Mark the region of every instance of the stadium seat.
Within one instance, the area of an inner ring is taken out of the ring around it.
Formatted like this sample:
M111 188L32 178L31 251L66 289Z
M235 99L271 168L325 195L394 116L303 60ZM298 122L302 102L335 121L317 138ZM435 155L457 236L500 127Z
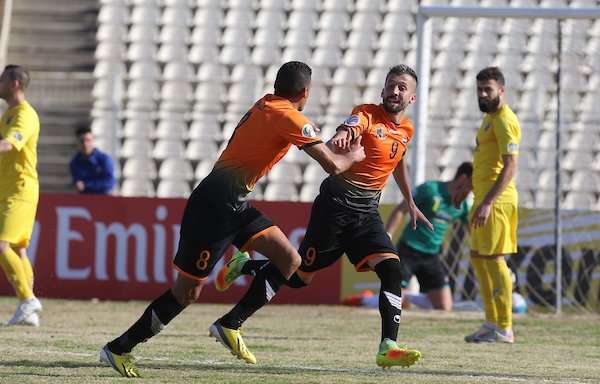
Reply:
M161 73L160 66L155 62L151 60L144 61L138 61L131 64L128 74L128 78L131 80L140 80L145 79L151 81L157 81L161 79Z
M133 179L125 179L121 186L121 195L127 197L154 197L155 194L154 187L151 181L147 180Z
M340 30L344 31L347 30L350 22L350 18L347 12L338 10L325 10L321 15L318 22L318 28L321 30Z
M218 59L219 55L219 47L211 43L211 44L204 44L196 44L192 45L189 51L188 59L192 63L197 64L201 64L216 63Z
M133 7L131 14L131 24L143 24L158 25L160 21L160 17L161 13L159 8L157 6L153 6L147 3L143 5L137 5Z
M100 25L109 24L114 24L123 26L127 24L129 20L129 11L128 7L124 4L114 3L109 4L104 4L100 7L98 15L98 21Z
M588 210L592 209L596 204L597 200L593 193L583 192L577 192L573 191L568 193L564 201L563 208L567 209L582 210Z
M214 160L210 160L206 159L208 160L203 160L198 163L195 169L194 174L194 175L196 182L199 182L203 180L212 170L214 165Z
M409 48L408 34L399 34L394 31L383 31L379 37L377 44L378 49L393 50L405 50ZM376 61L375 64L379 65Z
M128 60L133 62L140 61L151 61L156 59L158 50L156 46L153 42L145 41L138 42L134 42L130 44L127 50L126 56Z
M121 61L105 60L98 60L95 65L93 74L95 79L108 78L123 78L127 71L125 64Z
M398 13L403 14L409 15L413 10L414 2L405 0L389 0L387 4L387 8L388 14Z
M129 119L126 121L122 131L122 135L127 138L144 138L149 139L154 137L154 123L152 119L148 118L136 118L132 119Z
M267 31L282 33L286 22L286 13L282 10L264 9L260 9L257 15L256 20L256 26L258 27L258 31L262 30Z
M269 182L264 191L263 198L268 201L298 201L299 197L297 189L294 184L284 183L279 183Z
M281 62L281 52L278 47L270 46L256 46L253 51L251 56L252 62L258 65L266 66L274 62Z
M160 19L160 23L165 26L176 26L183 27L191 25L193 20L193 15L190 8L186 7L168 7L167 5L164 9Z
M293 29L289 29L285 35L283 47L286 49L291 48L297 48L310 49L315 41L315 34L312 29L306 30Z
M196 161L197 160L212 160L217 157L218 149L217 145L212 141L205 139L201 139L197 140L192 140L189 142L185 151L185 157L190 160Z
M304 184L301 188L299 196L299 201L306 202L313 202L319 193L320 184Z
M287 0L261 0L259 5L259 9L270 10L284 11L288 9L289 5L289 1Z
M268 173L267 178L269 182L282 183L300 184L302 181L302 172L298 164L282 161L275 165Z
M250 62L250 52L248 47L244 46L224 46L219 56L220 60L223 64L232 65Z
M363 70L357 67L340 67L335 70L333 75L332 84L337 86L344 85L348 85L363 86L365 82L365 78Z
M157 159L162 160L169 158L183 158L185 151L183 141L171 138L169 139L159 139L155 144L154 148L152 152L152 156Z
M188 135L191 140L201 140L222 141L224 138L216 115L213 115L213 117L205 117L201 119L195 119L192 123L189 130Z
M297 61L308 62L311 60L312 54L310 47L300 47L296 46L296 47L291 46L284 49L284 50L281 56L281 62Z
M203 82L198 84L195 91L194 96L195 100L200 101L206 101L214 104L218 104L225 99L226 93L226 88L224 84L219 82Z
M224 19L223 10L219 7L214 8L210 8L198 7L194 13L193 24L196 28L201 28L207 30L212 29L220 31L221 26L223 25Z
M301 10L308 11L317 11L319 8L320 10L321 0L291 0L290 2L290 6L293 11Z
M314 163L309 163L306 168L303 175L303 179L305 183L310 184L320 184L325 178L329 176L327 172L318 164Z
M245 28L249 29L253 26L255 18L254 12L249 9L231 9L227 13L223 23L227 27L226 30L232 27L237 28Z
M163 72L163 79L167 81L179 81L188 82L194 80L194 71L192 66L187 63L183 61L176 61L174 62L170 62L165 65Z
M289 163L296 164L302 166L309 164L313 161L311 157L303 150L298 149L296 146L292 146L284 158L284 163ZM323 138L324 142L330 138Z
M190 186L187 182L183 181L165 180L161 180L158 185L156 193L156 197L163 198L187 198L191 192Z
M157 53L157 58L160 62L164 63L173 62L186 62L188 59L188 48L186 44L182 44L178 45L174 44L162 44Z
M140 158L133 157L126 159L123 169L122 176L128 179L154 180L157 176L157 172L156 167L154 161L144 157Z
M121 157L126 158L137 158L141 157L151 159L152 145L150 139L134 137L125 139L122 145L120 152Z
M97 41L102 42L116 42L120 43L124 41L122 37L127 35L127 29L124 25L116 24L100 24L96 33L96 37Z
M159 139L178 139L183 140L187 138L188 127L185 121L179 120L161 120L156 128L155 137Z
M95 59L100 60L121 61L125 56L125 49L123 43L119 41L108 40L106 41L100 41L96 48L94 55Z
M327 30L320 29L316 36L315 43L316 47L321 48L333 47L338 48L346 44L346 34L344 30L340 29L331 29Z
M596 173L591 170L583 169L579 170L575 170L570 183L570 190L575 191L581 192L596 193L600 193L600 178L597 173Z
M184 159L173 158L169 158L164 160L161 164L158 173L161 180L185 181L189 181L193 180L194 176L194 171L192 167L188 161Z
M127 35L127 41L134 43L142 43L153 44L158 42L160 34L159 29L157 25L149 24L135 24L137 25L132 25Z

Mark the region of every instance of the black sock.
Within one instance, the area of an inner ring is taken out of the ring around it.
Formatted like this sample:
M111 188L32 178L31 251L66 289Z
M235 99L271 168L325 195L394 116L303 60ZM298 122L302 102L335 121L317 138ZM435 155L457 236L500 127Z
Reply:
M381 340L387 338L396 342L401 315L401 305L402 301L401 292L401 283L400 278L401 274L400 263L398 259L387 259L375 265L375 270L381 282L381 287L379 297L379 309L382 320L382 329Z
M279 289L286 281L284 277L276 267L271 263L267 261L261 268L257 270L256 274L248 290L241 300L235 305L233 309L219 320L220 324L231 329L239 329L244 321L259 309L269 302Z
M124 333L119 337L108 343L110 351L117 354L129 353L138 344L145 341L157 334L174 318L185 308L179 304L169 289L162 295L153 301L146 309L140 318Z
M255 276L260 269L264 267L265 264L269 262L269 260L261 259L263 260L249 260L245 263L244 264L240 272L244 275L250 275Z

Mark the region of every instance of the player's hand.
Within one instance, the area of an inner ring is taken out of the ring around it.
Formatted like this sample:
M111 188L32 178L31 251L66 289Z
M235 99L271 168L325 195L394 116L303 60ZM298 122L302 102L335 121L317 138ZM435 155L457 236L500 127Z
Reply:
M76 187L79 192L83 192L85 189L85 185L83 181L77 181L75 184Z
M360 136L350 145L349 149L349 153L354 161L356 162L360 162L366 158L366 154L364 148L362 144L362 136Z
M339 129L331 140L331 142L335 149L342 151L348 150L351 145L351 134L349 130L345 129Z
M411 226L414 231L417 227L417 222L423 223L430 231L434 231L433 225L427 218L419 209L414 203L408 205L408 211L410 215L411 219Z
M481 203L475 210L472 217L471 222L471 227L476 228L485 225L491 213L491 204L487 203Z

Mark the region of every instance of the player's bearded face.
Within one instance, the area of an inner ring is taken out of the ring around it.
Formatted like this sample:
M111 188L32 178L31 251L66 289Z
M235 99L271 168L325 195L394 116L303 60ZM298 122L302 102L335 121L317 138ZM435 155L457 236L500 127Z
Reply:
M382 92L382 105L387 113L394 114L404 111L410 103L410 101L414 92L414 86L411 82L410 76L406 75L392 75L394 74L388 76L385 86Z
M479 108L482 112L487 113L495 112L498 108L501 102L501 96L503 91L500 87L495 80L486 80L488 81L477 82L477 88L478 102Z

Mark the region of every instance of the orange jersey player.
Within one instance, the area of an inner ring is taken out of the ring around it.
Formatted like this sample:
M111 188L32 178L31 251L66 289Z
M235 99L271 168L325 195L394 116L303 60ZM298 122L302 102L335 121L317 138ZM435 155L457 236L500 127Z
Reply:
M351 150L342 154L335 154L316 136L315 126L300 113L306 102L310 91L311 68L300 62L288 62L279 69L275 82L275 92L262 98L242 117L225 150L217 161L212 171L193 191L186 206L182 219L179 246L173 263L179 274L172 287L150 304L138 321L119 337L105 345L100 352L100 360L110 365L124 377L138 377L139 373L130 354L133 347L157 334L187 306L197 300L205 280L231 243L241 249L253 248L269 258L272 262L265 270L269 275L271 289L275 291L291 276L300 263L300 256L280 229L273 222L252 206L246 198L258 180L268 172L287 152L291 145L295 145L314 158L331 174L338 174L346 170L355 162L364 159L365 154L360 142L353 145ZM220 330L219 339L241 358L250 363L255 363L255 358L245 347L238 331Z
M389 70L382 93L383 102L379 105L368 104L358 106L339 128L329 144L338 152L350 151L355 143L361 141L364 146L366 157L363 161L355 163L345 172L327 177L321 184L320 193L314 201L306 234L299 248L303 263L287 282L289 287L298 288L308 285L316 272L334 263L345 253L359 271L375 270L381 281L380 310L382 321L382 335L376 362L381 368L395 365L410 366L420 358L420 352L401 347L396 342L401 312L401 292L400 277L402 272L396 250L384 228L378 209L381 192L390 174L392 173L405 198L414 228L418 221L432 230L432 225L417 208L412 198L403 157L414 130L411 121L404 116L405 109L416 100L417 75L406 65L398 65ZM262 270L271 263L263 260L247 260L243 253L239 253L219 273L218 281L232 282L240 274L255 274L251 287L236 307L215 323L218 329L238 329L245 320L266 302L259 299L269 288L268 280L263 277Z

